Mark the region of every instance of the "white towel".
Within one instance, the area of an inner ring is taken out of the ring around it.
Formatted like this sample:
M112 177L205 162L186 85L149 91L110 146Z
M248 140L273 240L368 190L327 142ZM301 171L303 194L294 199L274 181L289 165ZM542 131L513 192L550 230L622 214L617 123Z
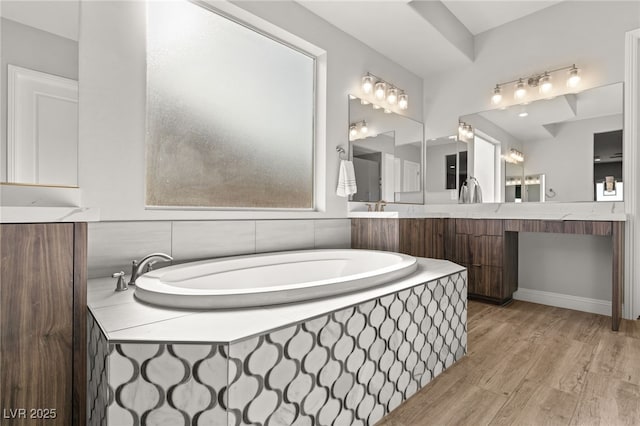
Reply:
M473 189L471 197L471 203L482 203L482 193L480 185L475 177L474 179L473 177L473 185L472 187Z
M468 203L470 202L469 191L467 184L465 182L460 189L459 199L459 203Z
M356 193L357 189L355 176L354 167L352 162L347 160L341 160L339 174L339 178L336 193L338 196L345 197Z

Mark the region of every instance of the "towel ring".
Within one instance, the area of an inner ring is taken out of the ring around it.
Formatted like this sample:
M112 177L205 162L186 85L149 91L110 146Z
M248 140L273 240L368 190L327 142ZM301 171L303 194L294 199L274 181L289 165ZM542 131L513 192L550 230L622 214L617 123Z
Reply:
M336 150L338 153L340 159L342 160L346 160L349 158L346 156L346 152L345 149L341 146L336 146ZM343 154L344 156L346 158L343 158Z

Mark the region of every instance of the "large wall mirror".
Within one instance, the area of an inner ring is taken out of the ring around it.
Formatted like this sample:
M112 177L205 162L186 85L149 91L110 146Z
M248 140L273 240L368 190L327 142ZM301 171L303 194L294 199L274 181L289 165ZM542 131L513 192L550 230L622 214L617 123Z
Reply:
M490 110L460 117L460 122L470 128L469 139L461 150L469 153L468 173L479 181L485 195L485 202L561 202L622 201L623 186L622 173L623 83L616 83L579 92L501 109ZM484 159L479 159L478 150L485 152ZM500 152L502 159L495 156L494 152Z
M351 201L370 202L384 201L388 203L397 203L422 204L424 200L422 185L423 167L423 143L424 133L423 124L401 115L378 108L367 101L354 96L349 96L349 140L356 178L357 192L352 196Z
M0 9L1 21L1 80L2 124L0 156L0 181L4 183L76 187L78 183L78 49L79 1L3 1Z
M315 57L200 4L184 2L149 2L147 8L147 75L146 204L154 207L197 208L314 209Z

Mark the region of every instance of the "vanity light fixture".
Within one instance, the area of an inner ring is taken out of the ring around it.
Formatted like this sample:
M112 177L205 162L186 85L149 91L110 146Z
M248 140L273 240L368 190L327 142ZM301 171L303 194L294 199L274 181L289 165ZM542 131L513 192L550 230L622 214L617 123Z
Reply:
M408 110L408 95L400 88L371 73L368 73L362 77L362 83L361 88L363 93L367 95L373 95L373 99L369 99L374 104L379 101L390 106L396 106L402 110ZM384 108L386 107L384 105L380 105L375 109Z
M540 95L551 95L553 90L552 75L561 71L568 70L568 76L566 82L568 87L573 89L577 87L581 79L580 71L575 64L537 74L534 74L527 78L522 77L506 82L496 84L491 99L492 104L497 105L501 103L503 99L503 89L514 83L513 90L513 96L516 101L521 102L525 100L528 92L528 88L538 88Z
M550 93L553 86L551 82L551 78L548 72L545 72L543 76L541 78L539 84L539 92L544 95L544 94L548 94Z
M376 98L376 99L381 100L385 99L386 89L386 83L382 82L383 81L379 81L375 84L374 89L374 94Z
M474 135L473 127L470 124L460 121L458 131L460 140L461 139L473 139Z
M350 124L349 129L349 139L351 140L365 138L369 130L366 122L367 121L363 120L358 122Z
M496 105L500 103L502 100L501 87L498 85L496 85L493 95L491 99L492 104Z
M398 100L398 105L400 109L405 110L408 108L408 95L403 92L399 95Z
M398 92L396 88L392 87L387 90L387 96L386 100L389 104L393 105L397 103L398 99Z
M580 72L580 70L573 64L568 73L569 75L568 79L567 80L567 86L571 88L574 88L578 86L581 79Z
M527 91L525 85L525 84L522 78L520 78L515 86L514 96L516 100L522 100L526 97Z
M523 162L524 160L524 155L519 151L511 147L508 157L511 161L511 162L516 163Z
M373 88L373 78L371 75L367 74L362 79L362 89L364 93L369 94L372 92Z

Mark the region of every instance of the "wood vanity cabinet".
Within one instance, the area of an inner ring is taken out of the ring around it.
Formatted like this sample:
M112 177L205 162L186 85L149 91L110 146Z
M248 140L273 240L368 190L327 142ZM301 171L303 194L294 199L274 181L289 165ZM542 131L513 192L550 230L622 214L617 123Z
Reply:
M415 256L450 260L468 268L468 291L469 297L502 304L511 300L513 292L517 289L517 262L518 236L517 232L505 232L502 220L433 218L383 219L353 218L352 223L352 248L358 248L396 251Z
M517 233L504 233L503 220L479 219L451 219L455 224L454 229L453 244L454 250L449 259L468 268L468 293L470 298L482 299L501 304L511 300L513 292L517 289Z
M445 234L446 228L445 223L445 219L437 218L429 218L425 219L399 219L399 252L415 256L442 259L446 259L445 250Z
M12 425L85 425L85 401L86 359L86 236L87 228L85 223L41 223L37 224L0 224L0 253L1 259L0 288L0 359L2 419Z

